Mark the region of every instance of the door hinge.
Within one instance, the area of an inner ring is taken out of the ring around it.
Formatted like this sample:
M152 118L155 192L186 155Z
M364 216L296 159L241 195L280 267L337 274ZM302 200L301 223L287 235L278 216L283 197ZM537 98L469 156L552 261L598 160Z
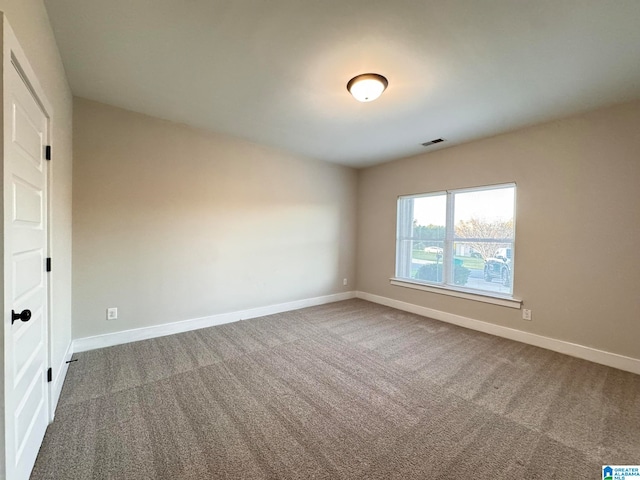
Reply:
M47 145L45 148L45 159L47 160L51 160L51 146Z
M51 382L52 380L52 369L50 366L47 371L47 382Z
M52 261L51 257L47 257L49 258L46 258L46 272L51 272L52 270L52 265L51 261Z

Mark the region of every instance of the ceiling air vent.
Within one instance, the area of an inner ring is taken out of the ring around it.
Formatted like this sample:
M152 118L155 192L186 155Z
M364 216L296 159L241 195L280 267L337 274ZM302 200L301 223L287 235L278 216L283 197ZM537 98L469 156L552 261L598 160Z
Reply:
M440 138L425 142L421 144L421 145L426 147L435 144L440 143L445 141L444 139Z

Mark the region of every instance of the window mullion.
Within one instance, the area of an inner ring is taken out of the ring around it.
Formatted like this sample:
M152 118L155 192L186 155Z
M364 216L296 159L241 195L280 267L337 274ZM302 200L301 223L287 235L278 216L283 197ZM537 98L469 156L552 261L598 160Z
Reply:
M446 284L453 284L453 278L454 234L454 197L451 192L447 192L446 216L445 243L443 265L444 269L443 282Z

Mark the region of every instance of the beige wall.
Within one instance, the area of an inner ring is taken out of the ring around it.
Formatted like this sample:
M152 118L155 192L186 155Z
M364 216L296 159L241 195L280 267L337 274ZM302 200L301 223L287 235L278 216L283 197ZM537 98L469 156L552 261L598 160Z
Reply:
M52 292L51 314L53 347L51 353L53 373L55 379L64 364L64 355L71 342L71 275L72 151L72 97L50 24L46 10L41 0L0 0L0 9L5 15L37 76L47 98L53 109L51 132L53 159L50 165L51 187L50 193L51 211L51 251L53 259L53 270L50 276Z
M386 297L640 359L640 155L640 101L606 109L362 170L359 175L357 281L358 290ZM523 321L519 310L394 286L388 280L394 275L396 202L398 195L491 184L517 182L517 230L514 293L533 313L533 322Z
M353 288L342 284L342 278L355 279L355 217L357 174L352 169L304 159L229 137L187 127L78 98L74 99L74 210L73 214L74 338L166 323L342 292ZM118 306L119 320L105 321L105 308Z

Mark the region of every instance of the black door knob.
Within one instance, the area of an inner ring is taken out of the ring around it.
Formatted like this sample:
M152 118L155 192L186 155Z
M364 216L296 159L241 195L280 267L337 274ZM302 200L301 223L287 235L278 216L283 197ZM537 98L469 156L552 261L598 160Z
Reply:
M13 324L16 320L21 320L22 322L26 322L30 320L31 316L31 311L27 309L25 309L20 313L16 313L12 309L12 319L11 323Z

